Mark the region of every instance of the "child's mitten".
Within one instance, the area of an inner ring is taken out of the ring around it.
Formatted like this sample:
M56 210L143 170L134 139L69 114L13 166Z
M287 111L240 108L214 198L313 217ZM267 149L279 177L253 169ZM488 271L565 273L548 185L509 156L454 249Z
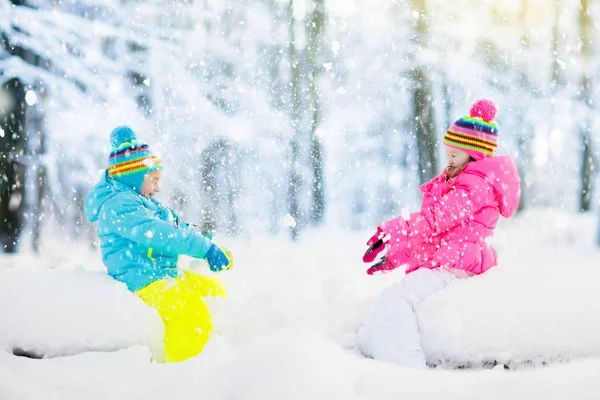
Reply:
M222 251L223 251L229 262L226 269L229 270L233 269L234 265L234 259L232 253L226 248L222 246L218 246L221 250Z
M214 272L218 272L224 269L228 269L230 262L226 255L218 245L212 244L206 253L205 258L209 265L210 270Z
M386 248L386 242L383 241L383 239L380 239L375 242L369 246L369 247L366 251L363 256L363 262L367 263L372 262L376 258L378 254Z
M392 270L397 268L397 266L394 266L384 255L380 261L373 265L369 268L367 270L367 274L369 275L373 275L378 272L384 273L388 273Z
M384 231L378 225L376 233L366 242L369 247L366 251L363 257L363 262L367 263L371 262L376 258L378 254L386 248L387 241L388 239Z
M378 226L377 229L376 233L367 241L367 245L370 246L374 245L377 241L383 238L384 234L384 233L380 226Z

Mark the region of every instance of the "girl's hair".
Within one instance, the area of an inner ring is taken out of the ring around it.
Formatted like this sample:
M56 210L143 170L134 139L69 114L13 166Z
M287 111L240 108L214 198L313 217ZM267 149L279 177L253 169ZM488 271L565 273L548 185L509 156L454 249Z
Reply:
M447 180L451 179L455 177L462 172L462 171L468 163L476 161L473 157L470 157L469 159L462 168L458 169L449 169L449 167L446 167L444 171L448 172L447 173L447 177L446 178Z

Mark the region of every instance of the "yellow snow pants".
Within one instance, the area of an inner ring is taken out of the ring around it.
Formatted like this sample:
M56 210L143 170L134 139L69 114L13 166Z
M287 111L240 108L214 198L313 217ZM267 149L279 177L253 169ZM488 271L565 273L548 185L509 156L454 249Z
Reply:
M164 336L164 356L166 363L183 361L199 354L209 339L212 328L211 316L203 299L208 296L214 297L218 296L225 297L226 293L222 284L218 278L205 276L186 270L179 277L155 281L149 285L135 292L145 303L157 310L163 321L165 329Z

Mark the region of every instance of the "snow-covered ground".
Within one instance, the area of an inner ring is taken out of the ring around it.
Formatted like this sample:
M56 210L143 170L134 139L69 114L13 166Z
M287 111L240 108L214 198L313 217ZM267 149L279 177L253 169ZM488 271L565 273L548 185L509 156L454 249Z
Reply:
M495 240L502 264L482 276L456 282L424 302L419 310L424 349L431 363L441 363L440 368L423 371L408 370L361 357L356 347L356 334L384 287L403 277L401 271L369 278L360 259L371 232L349 233L328 229L305 233L298 245L281 238L214 238L232 249L236 257L236 269L219 275L230 293L227 299L211 301L217 333L200 356L179 364L163 365L149 362L151 352L160 340L157 316L124 288L103 275L99 254L76 245L59 242L46 243L42 258L27 253L0 257L0 350L0 399L281 399L426 399L503 398L600 399L600 251L593 247L595 219L560 212L534 211L500 224ZM41 361L11 355L15 348L49 356ZM486 360L505 364L511 368L479 369ZM456 364L476 366L467 370L446 370Z

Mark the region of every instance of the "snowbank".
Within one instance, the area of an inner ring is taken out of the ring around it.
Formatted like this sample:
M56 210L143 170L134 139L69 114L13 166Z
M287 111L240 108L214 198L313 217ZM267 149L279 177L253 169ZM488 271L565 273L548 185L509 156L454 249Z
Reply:
M216 333L200 356L175 365L149 364L150 349L159 345L162 328L157 315L119 284L99 272L83 271L81 265L98 271L99 254L78 248L45 249L41 258L21 253L13 258L0 257L0 346L9 352L0 352L0 398L17 399L59 398L64 399L144 398L211 399L333 398L362 399L430 398L600 399L600 254L592 245L594 219L551 213L530 213L500 226L496 241L502 265L479 277L452 283L448 288L424 301L418 309L424 349L431 363L443 363L441 368L420 373L361 357L356 347L357 332L368 317L383 288L403 278L400 271L378 277L367 277L361 258L369 232L356 234L331 230L308 232L296 245L283 238L218 238L236 257L236 269L219 274L230 296L211 303ZM468 363L477 367L486 362L506 363L517 371L505 371L502 366L491 370L448 371L442 367ZM68 357L34 360L9 355L16 346L51 356L89 352ZM539 364L569 360L543 368L519 368L524 363Z
M71 270L17 269L0 269L0 347L11 353L16 350L47 357L75 354L86 351L112 351L138 345L145 345L154 351L160 350L162 339L162 322L154 310L148 307L125 287L102 272L91 272Z
M422 371L407 369L359 357L341 349L338 344L327 338L320 332L299 327L289 327L273 331L247 343L224 362L212 362L212 370L202 377L198 384L205 398L258 400L269 399L346 399L350 400L369 399L464 399L468 398L505 399L563 399L567 398L592 399L600 395L600 384L597 379L600 374L600 362L580 362L514 373L502 369L474 372L444 371ZM187 367L193 370L194 363Z
M500 255L500 265L481 276L453 283L445 290L425 300L418 309L423 345L429 363L446 367L502 363L514 368L600 355L600 255L600 251L592 246L594 219L559 213L533 212L502 224L496 238L496 246ZM381 276L369 277L364 273L366 266L361 261L364 239L369 234L355 235L328 232L328 234L306 237L296 246L284 243L239 243L236 253L244 255L237 270L232 274L222 275L231 297L215 313L217 328L230 343L241 343L283 326L303 326L318 329L343 347L357 352L356 333L367 320L384 287L403 278L401 271Z
M447 289L425 300L418 310L423 346L430 363L450 366L501 363L517 366L523 363L540 364L589 356L600 356L600 291L596 289L600 278L600 252L589 245L583 232L590 232L591 218L564 218L563 214L531 213L501 226L496 239L501 265L480 276L452 283ZM283 238L226 239L236 258L236 269L219 275L229 294L228 299L210 301L216 330L231 346L238 346L282 328L296 326L314 329L325 334L342 348L357 351L357 332L367 319L383 288L403 278L401 271L371 278L365 274L366 265L361 262L364 234L351 234L328 230L312 232L295 245ZM68 270L45 269L44 263L65 266L64 260L46 253L37 259L25 254L11 260L12 268L0 269L0 320L4 322L0 335L0 345L10 352L17 348L50 356L75 354L85 351L111 351L144 344L154 350L160 348L162 325L157 315L121 285L102 273L80 270L84 259L100 259L99 254L82 249L73 252L57 251L57 254L78 253L79 261ZM533 223L538 228L535 236L529 234Z
M448 361L452 364L469 365L491 362L516 365L523 363L539 364L588 356L600 356L600 291L597 286L600 281L600 265L570 265L560 262L557 267L538 268L497 268L482 276L454 283L445 290L427 299L421 306L418 313L422 331L422 342L430 363Z
M6 365L21 380L10 383L13 392L2 392L5 386L0 385L0 394L15 393L20 397L5 396L1 398L24 400L53 399L52 394L59 393L62 400L144 399L149 400L171 398L180 400L205 399L241 399L246 400L295 399L327 400L334 399L360 400L425 399L480 399L498 400L565 399L591 400L600 397L600 360L587 360L516 372L508 372L501 368L482 371L411 370L362 358L341 349L338 344L317 331L298 327L289 327L274 330L263 336L255 338L234 349L224 344L207 349L203 356L181 363L169 365L147 364L147 353L143 349L135 348L113 353L90 353L70 357L41 360L24 359L0 353L0 365ZM20 386L26 382L33 384L28 389ZM3 375L0 369L0 384Z

